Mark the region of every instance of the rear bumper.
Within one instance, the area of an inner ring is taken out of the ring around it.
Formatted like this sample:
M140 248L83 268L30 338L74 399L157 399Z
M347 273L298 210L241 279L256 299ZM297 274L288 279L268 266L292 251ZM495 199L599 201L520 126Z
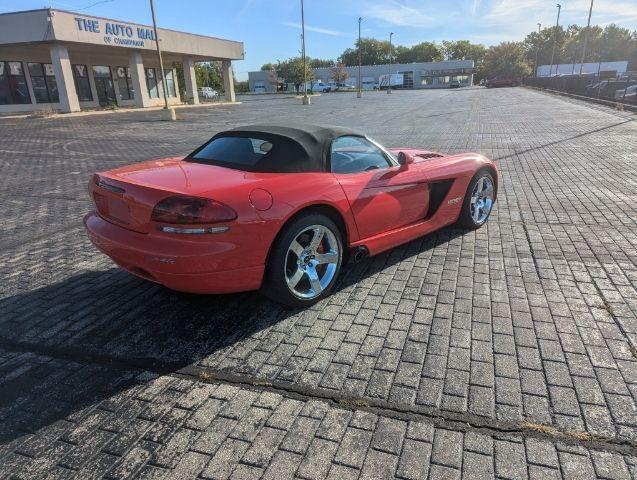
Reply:
M93 212L84 216L84 224L88 235L93 244L122 268L130 273L178 291L206 294L219 294L255 290L261 287L265 266L261 265L231 269L216 269L216 265L228 263L227 256L238 253L225 248L223 242L215 242L213 237L209 243L188 242L181 238L158 238L124 229L105 220Z

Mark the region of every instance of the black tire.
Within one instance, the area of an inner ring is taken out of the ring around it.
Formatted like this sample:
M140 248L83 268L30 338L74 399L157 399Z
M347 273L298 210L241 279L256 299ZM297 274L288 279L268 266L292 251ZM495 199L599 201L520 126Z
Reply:
M464 198L460 215L457 222L457 226L467 229L477 229L483 226L488 221L492 208L489 211L485 219L480 222L475 222L471 214L471 197L475 187L482 177L487 177L490 179L493 186L493 203L494 205L497 197L497 185L495 181L493 171L488 168L483 168L475 174L468 186Z
M279 303L292 307L308 307L318 302L330 294L338 278L343 260L343 241L341 232L335 223L327 216L317 213L306 213L286 224L277 237L271 249L261 290L264 295ZM311 298L302 298L294 294L288 286L285 270L288 263L288 250L291 244L304 229L314 225L320 225L331 231L335 238L338 245L338 260L335 272L329 284L325 286L318 296Z

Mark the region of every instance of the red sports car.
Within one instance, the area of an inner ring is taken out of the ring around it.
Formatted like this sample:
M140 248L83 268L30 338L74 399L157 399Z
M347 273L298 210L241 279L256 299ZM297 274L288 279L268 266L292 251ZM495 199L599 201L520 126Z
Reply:
M219 133L185 158L170 158L126 166L94 175L89 188L96 209L83 220L94 245L131 273L178 291L214 294L261 289L267 296L290 306L309 306L331 293L344 260L376 254L456 222L467 228L478 228L486 222L496 199L498 176L494 163L480 154L468 153L450 156L413 148L387 149L365 135L343 127L309 126L248 126Z

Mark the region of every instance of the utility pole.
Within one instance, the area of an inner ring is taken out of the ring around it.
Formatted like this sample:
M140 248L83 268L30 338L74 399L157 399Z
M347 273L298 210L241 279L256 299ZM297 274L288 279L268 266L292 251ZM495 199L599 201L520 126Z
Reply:
M591 0L591 2L589 12L587 25L585 33L583 46L581 59L580 66L579 76L583 75L582 74L583 66L585 59L587 45L588 37L590 29L590 25L592 13L593 5L593 0Z
M561 5L557 3L558 10L556 26L554 37L552 53L551 60L549 76L550 77L552 73L552 69L554 58L556 45L559 26L559 20L561 9ZM556 74L557 76L559 66L559 62L556 68Z
M534 76L537 77L538 75L538 67L539 69L538 61L539 51L541 39L541 23L537 23L538 27L538 41L536 50L535 63L535 71Z
M302 38L302 49L303 71L303 87L304 91L302 103L305 105L310 105L310 99L307 94L307 73L306 60L305 41L304 18L304 0L301 0Z
M163 117L164 120L176 120L174 109L168 107L167 90L167 84L164 71L163 64L156 23L156 20L153 0L150 0L150 4L151 10L156 47L160 69L162 79L163 93L164 102Z
M390 32L389 39L389 71L388 84L387 93L389 94L393 93L391 91L391 77L392 57L392 37L394 33L395 32Z
M361 64L362 60L361 53L361 27L362 17L359 17L358 20L358 89L357 98L362 98L362 91L361 87L362 83L361 74Z

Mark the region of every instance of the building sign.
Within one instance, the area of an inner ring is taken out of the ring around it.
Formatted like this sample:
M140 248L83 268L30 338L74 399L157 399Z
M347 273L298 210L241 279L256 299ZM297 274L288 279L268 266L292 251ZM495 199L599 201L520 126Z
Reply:
M145 27L133 26L128 24L105 21L103 25L100 20L80 17L75 17L76 26L78 30L99 35L104 35L103 40L105 44L110 45L140 47L145 47L145 41L155 41L155 35L153 30Z

